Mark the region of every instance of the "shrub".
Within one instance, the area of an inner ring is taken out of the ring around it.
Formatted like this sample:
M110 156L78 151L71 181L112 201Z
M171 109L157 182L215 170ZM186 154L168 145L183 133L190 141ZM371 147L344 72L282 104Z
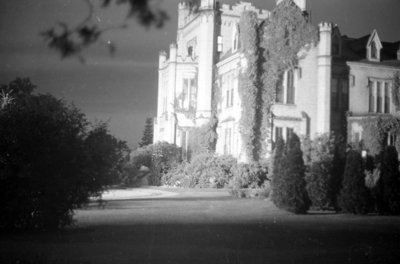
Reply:
M372 199L368 190L365 184L365 179L363 171L363 163L362 158L360 153L352 150L350 150L347 155L346 163L343 178L342 189L338 201L340 208L345 212L357 214L365 214L369 212L371 208Z
M332 136L328 134L325 134L311 141L306 142L309 147L302 147L308 150L306 156L308 160L308 168L306 174L306 187L308 194L313 206L320 209L337 208L336 204L337 196L340 190L342 176L344 164L343 160L344 146L343 142L340 138Z
M284 199L285 195L283 192L284 190L283 184L284 184L283 176L284 160L286 148L285 143L282 138L279 138L276 143L275 149L272 158L270 171L271 171L270 175L271 181L271 192L272 190L271 199L277 207L282 207L285 203Z
M240 163L236 165L233 169L233 177L230 183L231 191L232 194L240 198L247 197L268 197L270 190L267 177L268 172L268 168L266 164L256 162L250 164Z
M226 187L232 177L232 167L237 163L236 159L231 156L216 156L210 153L205 153L194 156L189 164L185 162L176 166L176 167L163 177L163 184L174 186L180 186L188 188L192 188L196 187L203 188L221 188Z
M400 178L399 169L398 154L395 147L390 146L385 148L382 154L382 158L380 179L378 181L379 194L377 203L378 207L378 211L382 214L400 214Z
M181 154L180 149L176 145L165 142L160 142L155 144L136 149L131 155L129 166L126 170L131 174L124 179L126 179L125 184L131 184L137 180L141 176L140 169L143 166L148 167L150 170L148 181L149 185L153 185L156 186L161 185L161 179L164 174L166 174L181 161Z
M0 228L9 230L18 229L54 229L68 225L72 223L73 210L87 202L89 197L98 195L109 185L115 182L119 176L127 149L126 145L109 134L104 123L91 128L82 113L76 108L50 95L33 94L34 87L28 79L18 79L8 85L0 87L0 92L11 93L15 101L0 113L0 205L2 212L0 219Z

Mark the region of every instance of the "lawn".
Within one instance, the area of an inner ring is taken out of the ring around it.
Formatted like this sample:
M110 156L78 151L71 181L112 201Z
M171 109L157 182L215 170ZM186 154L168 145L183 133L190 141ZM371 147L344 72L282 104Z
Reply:
M313 213L303 216L298 216L276 209L269 200L253 199L237 199L229 196L227 190L167 190L178 195L162 196L139 196L124 200L109 200L103 209L92 203L88 208L76 212L76 225L72 228L54 233L9 235L0 237L0 263L115 263L270 263L400 263L400 217L366 216L357 216L327 213Z

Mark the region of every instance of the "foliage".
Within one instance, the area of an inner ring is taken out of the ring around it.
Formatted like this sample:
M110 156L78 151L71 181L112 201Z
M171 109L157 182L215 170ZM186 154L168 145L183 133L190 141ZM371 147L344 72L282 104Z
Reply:
M387 133L396 134L398 139L397 138L396 147L398 151L400 147L400 119L394 116L390 115L386 115L384 116L374 116L362 119L359 124L363 127L362 140L362 148L368 150L368 153L374 157L379 155L385 146Z
M200 154L207 153L213 153L215 150L218 137L218 134L216 133L216 129L218 125L218 119L214 116L212 116L209 122L200 127L195 127L190 130L189 147L192 156L196 156Z
M271 179L271 192L272 190L271 198L274 204L278 207L282 207L285 203L284 198L284 192L283 194L284 189L283 185L284 185L283 173L284 163L283 163L286 153L286 148L285 143L282 138L278 138L272 158L271 166L270 171L271 171L270 175Z
M379 192L377 204L379 213L384 214L400 214L400 177L399 168L398 153L394 147L390 146L385 148L382 154L381 172L380 177L378 183Z
M334 135L324 134L311 141L307 140L303 141L303 148L309 153L305 155L308 162L306 176L306 187L308 194L313 206L320 209L333 208L337 208L336 201L340 190L342 175L344 167L344 163L343 159L344 155L344 142L341 137L335 137Z
M342 189L338 200L340 208L345 212L357 214L365 214L369 212L371 208L371 197L369 192L365 184L365 179L363 171L363 163L361 155L358 151L350 150L347 155L347 158L343 178Z
M125 143L118 140L108 134L106 124L101 124L90 130L84 115L76 108L50 95L32 94L35 87L28 79L17 79L8 85L4 85L0 88L7 93L11 92L16 101L5 110L0 113L0 205L3 211L0 218L0 229L52 229L71 224L72 220L73 209L79 207L87 201L90 196L99 195L107 185L116 181L121 169L127 149Z
M392 94L393 102L396 108L396 111L399 111L400 109L400 72L395 72L393 78Z
M153 119L151 118L146 118L145 127L144 132L143 130L143 135L140 142L138 143L139 147L143 147L149 145L151 145L153 142Z
M180 162L181 162L181 149L176 146L176 145L165 142L158 142L158 143L139 148L131 153L131 156L129 164L131 174L126 178L126 184L129 184L137 180L137 178L140 174L140 169L144 166L150 169L150 174L148 180L149 185L157 186L161 185L161 179L165 173L166 174Z
M267 180L267 176L268 170L266 166L259 163L249 163L251 164L243 163L238 163L234 168L233 173L233 177L231 182L231 186L233 189L252 188L258 188Z
M240 74L239 81L239 93L242 104L242 110L240 122L240 130L243 142L249 161L258 161L261 155L262 141L260 131L261 117L261 109L262 101L261 90L262 84L260 78L261 74L260 67L260 55L259 42L258 21L257 14L252 11L244 11L241 16L239 24L240 30L241 51L242 51L247 61L247 68Z
M263 76L262 81L263 85L262 98L263 103L262 110L262 125L261 132L265 138L270 127L271 109L272 105L276 102L276 90L279 89L279 83L286 69L293 69L298 66L298 62L301 57L297 56L302 49L307 50L317 41L318 33L317 29L309 22L295 3L291 0L283 0L273 11L269 19L264 22L262 30L260 29L262 36L260 43L260 47L263 52Z
M229 182L232 177L232 168L237 163L236 159L231 156L217 156L211 153L204 153L196 156L192 159L190 163L185 162L177 166L163 177L163 183L170 186L178 186L188 188L192 188L196 187L203 188L223 188L228 185Z
M287 166L282 168L282 174L284 182L283 185L284 191L283 191L285 198L283 199L286 203L282 206L289 211L298 214L302 214L306 213L310 206L310 201L306 190L305 173L305 168L303 158L303 154L301 150L300 144L300 140L296 134L293 134L290 138L287 145L287 153L283 160L283 164Z

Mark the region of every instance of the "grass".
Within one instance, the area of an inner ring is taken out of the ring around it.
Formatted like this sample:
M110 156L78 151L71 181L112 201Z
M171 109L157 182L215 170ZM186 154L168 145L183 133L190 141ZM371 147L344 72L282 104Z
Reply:
M36 234L23 234L0 237L0 263L115 263L303 263L397 263L400 258L400 221L400 217L364 216L357 216L317 212L300 217L277 209L268 200L254 199L237 199L229 196L227 190L179 190L179 195L174 197L117 201L109 201L104 210L94 205L76 212L76 226L56 233ZM16 260L29 261L36 257L39 262L16 262ZM177 191L172 188L167 191Z

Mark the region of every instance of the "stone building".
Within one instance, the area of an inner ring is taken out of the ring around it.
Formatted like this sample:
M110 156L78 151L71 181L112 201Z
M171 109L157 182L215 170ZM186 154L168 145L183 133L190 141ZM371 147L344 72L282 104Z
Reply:
M241 14L246 10L254 11L261 22L270 16L270 11L258 9L248 2L240 2L234 5L221 4L215 0L202 0L197 12L191 12L189 4L180 3L178 7L178 18L177 41L170 45L169 54L160 51L159 64L158 106L154 129L154 142L164 141L178 145L187 154L191 128L205 124L211 116L212 100L217 85L220 90L221 97L217 105L218 111L217 143L216 150L217 154L230 154L242 161L248 160L243 148L239 123L241 116L241 103L238 90L238 76L248 63L239 49L239 39L240 29L238 25ZM333 131L339 134L346 135L346 113L349 109L349 77L359 85L363 86L360 67L380 67L380 62L348 62L359 59L359 55L353 50L359 41L341 35L339 28L332 23L322 22L318 25L319 33L318 42L307 49L300 51L298 66L294 69L288 70L283 74L282 88L272 109L270 136L267 141L270 151L273 142L279 137L286 139L294 132L302 136L313 138L317 135ZM355 114L364 114L366 103L361 102L350 105L350 110ZM298 7L306 14L306 0L294 0ZM358 100L368 100L368 93L359 92L363 95ZM359 96L354 93L355 89L350 89L351 96ZM380 41L376 41L376 48L381 47Z

